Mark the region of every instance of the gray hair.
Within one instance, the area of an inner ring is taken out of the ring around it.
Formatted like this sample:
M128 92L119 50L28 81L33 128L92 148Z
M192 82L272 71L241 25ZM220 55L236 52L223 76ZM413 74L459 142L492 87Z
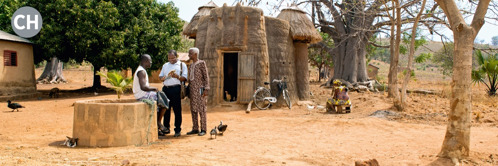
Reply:
M194 52L192 53L196 53L198 56L199 52L199 49L195 47L192 48L191 49L190 47L189 52L192 51Z

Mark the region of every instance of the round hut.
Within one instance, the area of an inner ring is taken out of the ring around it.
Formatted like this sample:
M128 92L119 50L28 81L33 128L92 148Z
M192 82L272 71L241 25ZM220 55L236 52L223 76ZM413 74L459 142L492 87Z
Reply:
M198 11L191 20L189 24L185 26L183 30L183 34L187 36L192 39L195 39L196 37L200 17L205 16L210 14L211 9L218 7L213 1L211 1L206 4L198 8Z
M296 74L297 93L300 100L309 100L309 84L308 49L308 44L316 43L322 40L322 38L305 12L298 8L297 6L293 5L293 6L283 9L277 17L277 18L288 21L290 26L290 35L293 39L294 51Z

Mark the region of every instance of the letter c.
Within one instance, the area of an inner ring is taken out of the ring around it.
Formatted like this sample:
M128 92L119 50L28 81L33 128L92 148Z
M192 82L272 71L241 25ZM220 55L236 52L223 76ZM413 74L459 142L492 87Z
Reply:
M24 19L26 17L23 15L18 15L16 16L15 16L14 20L14 24L15 28L21 30L25 29L25 28L24 24L23 26L19 26L18 23L18 19L20 18Z

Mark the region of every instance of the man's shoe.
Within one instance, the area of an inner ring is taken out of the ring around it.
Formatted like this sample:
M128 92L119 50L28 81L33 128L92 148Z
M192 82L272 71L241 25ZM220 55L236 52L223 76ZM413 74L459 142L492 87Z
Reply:
M178 132L174 134L174 137L179 137L181 135L180 132Z
M170 130L168 129L164 130L161 131L165 134L169 134L170 132Z
M200 134L199 132L198 135L198 136L202 136L206 134L206 131L201 130Z
M189 132L187 132L187 135L197 134L200 132L197 130L193 130Z
M158 128L163 134L169 134L170 132L170 130L163 125L161 123L160 125L159 123Z
M165 134L160 130L158 130L158 135L161 136L165 136Z

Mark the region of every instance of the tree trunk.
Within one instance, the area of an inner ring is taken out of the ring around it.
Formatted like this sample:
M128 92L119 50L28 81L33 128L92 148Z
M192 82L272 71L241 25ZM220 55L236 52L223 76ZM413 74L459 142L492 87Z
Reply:
M484 20L490 0L480 0L472 22L470 26L466 24L454 0L435 0L443 10L448 18L454 37L453 80L451 85L452 87L452 95L450 103L450 111L448 117L448 122L447 129L441 150L438 156L451 158L453 162L457 163L461 159L469 156L470 146L471 108L471 84L472 56L473 42L477 34L484 23Z
M97 73L100 69L102 67L98 66L94 66L94 75L93 84L92 88L96 90L97 89L101 87L101 80L100 75L97 75Z
M447 129L440 154L440 156L452 158L460 158L463 156L469 156L470 133L471 117L471 81L472 59L472 51L474 39L474 35L473 31L470 27L466 26L459 32L454 32L455 45L454 56L452 90L453 93L450 104L450 111L448 117L448 124Z
M63 63L56 57L52 57L50 61L47 61L47 63L43 72L37 80L37 83L42 84L49 84L47 83L53 84L57 84L62 82L64 83L68 82L64 79L62 71L63 67Z
M368 81L368 75L366 71L366 61L365 56L366 52L365 51L366 47L365 46L366 42L363 38L359 37L352 37L343 41L335 41L335 43L342 43L337 46L338 47L335 52L336 53L333 57L334 61L334 76L330 80L330 82L335 79L342 79L351 83Z
M401 104L403 110L405 108L406 100L407 97L406 92L407 86L410 80L411 76L413 62L413 58L415 53L415 39L419 20L420 20L421 15L424 11L426 0L423 0L421 9L420 10L420 11L416 17L415 21L413 25L411 36L412 36L410 43L410 51L408 59L407 71L406 73L402 87L401 96Z
M398 20L400 16L394 13L394 12L398 10L399 4L399 0L394 1L396 2L392 2L397 4L396 10L393 10L393 15L391 27L390 48L391 55L390 60L390 68L388 78L388 97L391 97L395 99L395 104L396 106L396 101L399 100L399 92L397 84L398 63L399 59L399 45L398 38L401 33L400 28L398 30L395 26L394 19ZM394 31L396 28L396 33L395 35ZM396 36L396 41L395 39Z

